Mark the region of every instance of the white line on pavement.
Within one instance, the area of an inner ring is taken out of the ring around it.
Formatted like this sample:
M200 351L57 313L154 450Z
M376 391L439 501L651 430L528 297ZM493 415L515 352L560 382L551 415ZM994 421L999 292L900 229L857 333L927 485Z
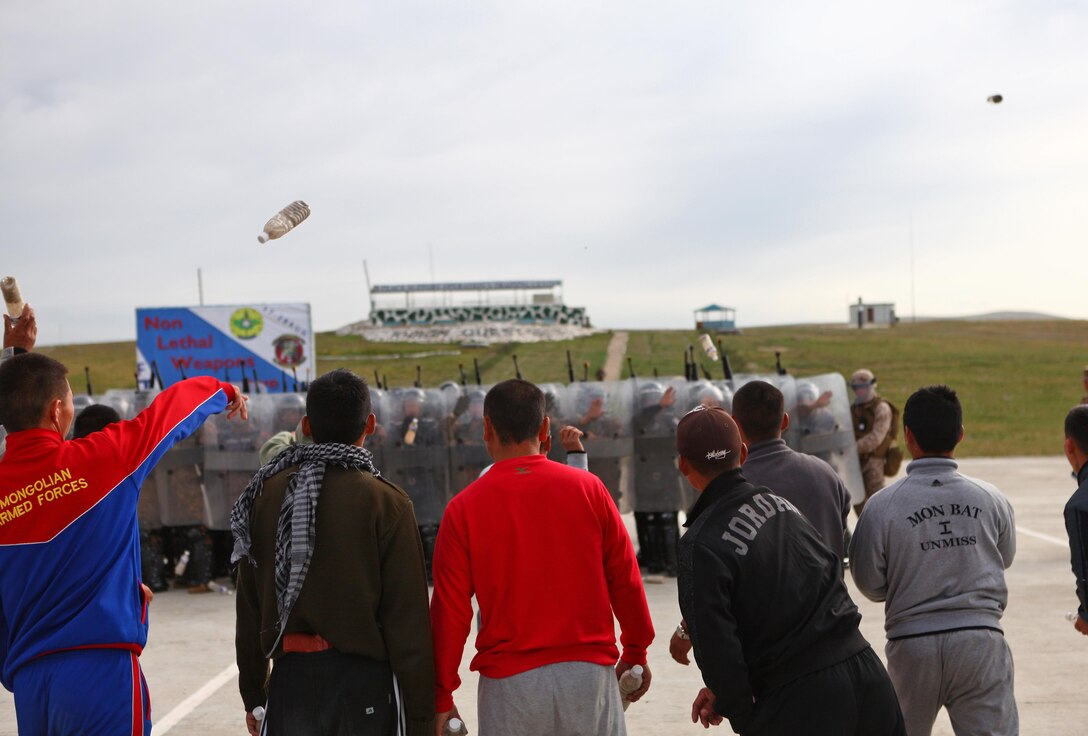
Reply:
M1032 530L1021 526L1016 527L1018 533L1039 539L1063 547L1068 547L1068 541Z
M157 736L161 736L168 732L191 712L199 706L225 684L236 676L239 671L236 664L232 664L195 692L176 706L160 720L154 723L153 731Z

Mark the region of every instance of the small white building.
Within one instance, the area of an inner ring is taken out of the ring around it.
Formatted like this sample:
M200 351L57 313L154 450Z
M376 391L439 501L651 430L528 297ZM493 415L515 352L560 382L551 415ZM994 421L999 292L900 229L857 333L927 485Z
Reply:
M895 303L865 303L860 296L858 302L849 306L849 324L860 329L876 327L890 327L895 325L898 321L895 311Z

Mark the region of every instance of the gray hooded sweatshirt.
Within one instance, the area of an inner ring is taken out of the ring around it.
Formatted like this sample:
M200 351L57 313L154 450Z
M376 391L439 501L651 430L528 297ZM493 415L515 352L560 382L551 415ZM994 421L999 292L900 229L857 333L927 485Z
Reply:
M1011 565L1016 550L1013 506L994 485L959 474L955 460L944 458L921 458L908 464L906 477L882 489L869 500L855 528L849 551L851 573L860 591L872 601L885 601L886 637L893 639L965 628L989 628L1001 631L1000 620L1008 600L1004 571Z

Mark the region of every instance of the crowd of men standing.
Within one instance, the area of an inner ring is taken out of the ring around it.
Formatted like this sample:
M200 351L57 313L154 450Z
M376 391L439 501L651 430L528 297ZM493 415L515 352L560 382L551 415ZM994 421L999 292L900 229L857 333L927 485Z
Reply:
M251 734L441 734L457 713L458 670L477 604L478 729L483 734L624 734L623 700L636 701L652 686L647 651L655 637L636 551L611 491L597 475L548 460L554 434L545 393L527 380L504 381L489 390L471 419L492 463L448 503L435 526L433 556L416 508L406 491L385 477L367 446L378 435L370 388L352 372L338 369L312 382L297 436L281 441L239 497L231 516L232 562L238 566L237 655L246 726ZM946 708L957 734L1017 734L1020 727L1013 692L1013 659L1000 624L1008 596L1004 574L1016 554L1012 505L993 484L959 474L954 452L963 438L963 410L954 389L938 384L912 393L902 411L903 438L912 459L903 477L867 496L848 540L849 492L824 460L795 452L781 438L791 425L782 392L768 382L750 381L736 391L730 411L707 401L684 413L672 429L678 471L696 494L674 556L681 621L669 650L684 665L692 653L705 684L692 701L692 720L708 727L726 720L740 734L929 734L939 709ZM20 734L150 734L149 696L137 658L146 641L149 591L140 579L138 505L139 487L164 452L220 411L247 419L247 398L238 388L207 378L190 378L164 391L131 421L103 419L66 442L75 414L64 365L31 351L37 326L29 306L17 324L5 317L5 352L0 370L0 420L9 432L0 477L6 514L0 527L0 677L15 694ZM1088 514L1088 405L1065 418L1065 453L1081 485L1065 510L1080 606L1076 630L1088 634L1085 540ZM877 399L874 375L855 372L855 431L883 485L899 412ZM861 594L885 604L887 670L858 629L860 615L844 584L844 559ZM646 399L647 423L672 401L664 392ZM616 681L636 671L642 680L622 697ZM428 431L416 414L401 429L415 438ZM581 429L565 429L567 451L579 453Z

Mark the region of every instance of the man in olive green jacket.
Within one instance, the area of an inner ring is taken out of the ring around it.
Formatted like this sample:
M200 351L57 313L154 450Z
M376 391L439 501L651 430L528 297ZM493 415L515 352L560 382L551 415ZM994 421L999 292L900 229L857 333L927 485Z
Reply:
M240 688L251 735L262 728L252 712L259 706L266 708L263 734L360 734L380 736L433 734L433 660L424 557L411 502L404 491L379 476L362 444L375 427L366 383L347 370L338 370L314 380L307 397L306 431L315 444L291 446L260 471L238 501L232 518L238 574L236 645ZM269 678L269 658L276 661Z

